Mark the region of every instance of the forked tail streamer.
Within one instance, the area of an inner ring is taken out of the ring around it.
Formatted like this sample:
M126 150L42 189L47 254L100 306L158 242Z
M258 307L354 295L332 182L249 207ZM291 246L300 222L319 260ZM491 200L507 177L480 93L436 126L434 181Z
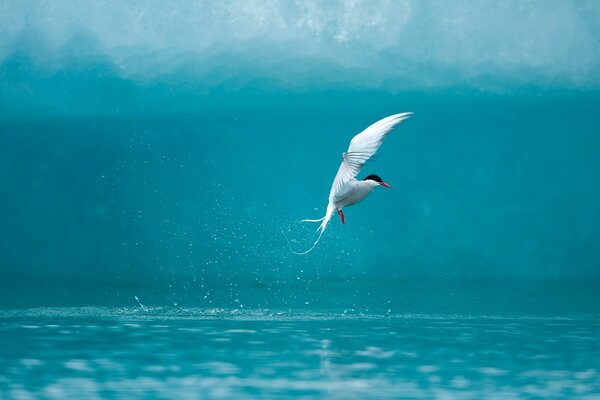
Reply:
M335 206L329 203L325 216L319 219L306 219L299 221L303 223L309 222L312 223L320 223L319 227L317 228L318 236L316 240L308 250L301 252L294 251L292 248L291 242L282 230L282 234L286 239L291 252L297 255L305 255L311 252L316 246L320 240L325 230L335 211Z

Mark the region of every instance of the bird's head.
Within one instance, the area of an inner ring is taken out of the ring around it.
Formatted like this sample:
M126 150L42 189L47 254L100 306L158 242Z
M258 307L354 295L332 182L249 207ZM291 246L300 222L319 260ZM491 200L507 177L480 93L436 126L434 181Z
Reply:
M372 186L373 187L378 186L382 186L387 188L391 188L391 186L384 182L382 180L379 176L372 174L363 179L363 181L365 181L371 184Z

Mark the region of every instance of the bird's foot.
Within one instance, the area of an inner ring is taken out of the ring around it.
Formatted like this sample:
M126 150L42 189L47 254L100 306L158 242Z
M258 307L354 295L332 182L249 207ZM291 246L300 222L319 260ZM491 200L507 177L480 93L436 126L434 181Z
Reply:
M345 217L342 211L343 210L338 210L338 213L341 219L342 224L345 224Z

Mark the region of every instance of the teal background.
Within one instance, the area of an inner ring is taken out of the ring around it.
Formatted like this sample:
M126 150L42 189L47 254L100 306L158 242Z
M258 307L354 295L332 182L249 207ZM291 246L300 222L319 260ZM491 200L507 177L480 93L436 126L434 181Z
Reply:
M255 286L296 289L342 281L350 291L362 282L388 280L426 285L442 282L475 287L496 282L593 285L600 279L600 166L597 116L600 111L599 6L585 2L459 2L452 8L441 2L274 2L268 6L234 3L174 3L167 13L160 3L132 3L3 2L0 54L0 186L0 273L4 304L120 304L144 288L159 305L175 301L201 304L209 287L232 301ZM314 237L296 221L323 215L332 178L351 137L382 117L407 110L416 114L392 133L362 176L376 172L394 187L391 191L378 190L365 202L347 210L347 225L334 220L316 250L303 258L291 254L282 231L301 249Z

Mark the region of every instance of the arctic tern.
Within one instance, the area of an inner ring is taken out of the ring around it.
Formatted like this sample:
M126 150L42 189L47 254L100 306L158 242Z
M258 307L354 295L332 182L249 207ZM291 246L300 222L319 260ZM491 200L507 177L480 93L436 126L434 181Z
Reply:
M351 140L348 150L342 154L342 161L331 187L327 209L325 216L319 219L305 219L300 222L320 222L317 239L309 249L303 252L292 252L299 255L307 254L315 248L333 215L337 211L343 224L345 224L344 208L359 203L369 195L375 187L380 186L392 188L377 175L369 175L362 180L357 180L356 177L360 172L365 163L377 152L387 134L397 125L411 116L412 112L406 112L389 116L376 122L357 135Z

